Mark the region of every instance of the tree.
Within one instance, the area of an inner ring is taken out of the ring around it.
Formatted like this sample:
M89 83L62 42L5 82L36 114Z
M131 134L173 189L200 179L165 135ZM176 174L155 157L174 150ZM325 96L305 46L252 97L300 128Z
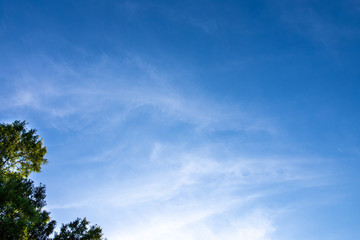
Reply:
M27 130L25 121L15 121L11 124L0 123L0 173L3 175L10 172L17 173L23 177L28 177L31 172L40 172L41 168L41 165L47 163L47 159L44 158L46 152L46 148L43 144L42 140L36 133L35 129Z
M34 129L27 130L25 121L15 121L11 124L0 123L0 239L13 240L23 239L24 240L51 240L50 236L54 230L56 222L50 218L50 213L42 209L46 205L45 198L45 186L41 184L37 187L34 186L34 182L27 178L31 172L40 172L41 168L47 161L44 157L46 153L46 148ZM62 226L59 234L55 232L54 240L66 240L70 239L79 240L102 240L102 229L96 225L88 227L89 222L84 217L83 221L79 218L72 222Z
M55 232L55 236L53 240L99 240L103 239L102 236L102 229L99 227L95 225L90 227L89 229L87 225L91 222L87 222L86 218L82 219L78 218L74 221L68 224L62 225L61 229L59 234Z
M45 186L40 184L41 185L35 188L33 181L22 177L16 174L9 174L5 177L0 175L0 239L32 239L43 240L48 239L54 229L56 222L50 219L50 213L42 209L46 205L45 198Z

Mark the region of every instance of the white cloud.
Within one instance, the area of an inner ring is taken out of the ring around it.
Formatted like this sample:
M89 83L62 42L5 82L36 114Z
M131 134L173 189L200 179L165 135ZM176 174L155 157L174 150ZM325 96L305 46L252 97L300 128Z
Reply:
M158 138L156 134L145 134L134 137L128 133L120 134L109 147L102 146L101 150L77 160L57 160L59 165L61 161L75 168L68 172L64 169L66 176L61 183L68 188L58 188L68 198L64 199L48 195L48 209L56 214L69 209L74 214L82 210L100 215L109 213L102 225L109 238L131 240L143 239L166 240L189 239L219 239L264 240L269 239L276 226L273 217L276 213L257 207L257 202L275 195L281 195L290 190L311 186L322 177L310 169L311 161L301 159L281 157L249 157L239 149L238 143L228 141L210 142L205 135L215 131L252 132L263 131L270 135L276 134L278 130L270 120L259 114L251 113L238 103L219 103L215 100L200 94L192 95L183 90L172 87L170 78L177 74L168 72L163 73L156 68L139 60L120 62L112 61L113 65L107 66L105 58L93 65L76 70L65 64L50 62L48 73L34 77L39 73L31 72L16 80L14 86L1 110L25 109L37 114L44 114L55 127L67 127L82 134L89 129L97 133L96 138L107 140L106 133L117 134L116 127L134 122L132 128L151 127L161 130L159 126L176 125L187 125L190 133L176 132L180 139ZM152 121L137 122L133 120L134 116L145 112ZM82 138L79 144L87 144L86 148L99 148L98 141L93 145ZM136 64L132 67L140 71L134 75L130 75L129 64Z
M222 158L217 156L221 151L218 146L212 145L195 148L169 145L157 142L152 149L144 159L139 159L126 169L122 169L121 161L115 158L106 163L110 166L104 170L93 170L93 176L106 176L113 180L95 185L89 182L92 187L92 192L83 190L82 199L75 198L73 207L71 202L60 205L61 199L48 208L53 212L61 211L62 207L70 207L74 211L81 208L93 213L98 211L101 216L105 211L113 214L101 225L108 226L105 231L110 239L123 239L134 240L147 238L157 240L197 239L250 240L269 240L277 228L276 219L278 209L265 209L264 200L272 196L285 194L290 191L294 191L310 185L323 177L311 169L311 160L307 161L295 159L263 158L258 159L240 156ZM132 174L122 177L128 170ZM119 147L114 153L116 157L116 151L125 151ZM83 206L76 206L78 202L82 202ZM80 190L74 186L74 191Z
M129 229L123 229L110 234L109 237L113 239L138 240L142 239L161 240L177 240L186 239L193 240L204 239L215 240L219 239L226 240L269 240L272 232L275 231L270 214L258 209L251 212L244 216L238 217L241 219L226 218L216 209L194 209L190 212L173 212L161 217L156 215L151 217L141 224L134 226ZM223 222L220 224L214 224L214 222Z
M115 59L101 58L88 66L76 69L71 67L67 63L55 62L50 59L41 57L34 64L46 65L47 71L42 72L29 69L16 76L11 77L13 83L10 91L5 94L2 98L3 103L2 110L27 109L37 114L42 114L49 118L54 126L58 123L61 127L68 125L72 127L79 126L78 121L84 126L88 124L98 124L104 118L108 120L108 125L122 123L130 115L144 108L149 108L149 114L158 121L168 123L181 122L194 125L196 130L206 129L211 130L264 131L274 134L277 130L273 123L263 116L249 113L244 106L236 103L228 104L218 102L200 94L192 95L183 90L175 89L171 84L173 77L182 78L176 73L172 73L171 70L164 71L137 57L123 62L116 61ZM135 74L130 73L134 67L139 71ZM109 111L109 108L116 108L116 110ZM5 74L5 78L11 78ZM106 83L111 81L112 85Z

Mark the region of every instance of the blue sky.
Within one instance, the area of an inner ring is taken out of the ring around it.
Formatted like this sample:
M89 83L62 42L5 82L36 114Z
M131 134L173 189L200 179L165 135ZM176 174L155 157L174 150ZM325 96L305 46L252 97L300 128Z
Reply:
M93 223L100 225L108 239L135 240L169 240L234 239L249 240L356 239L359 235L360 217L359 213L360 101L360 3L354 0L328 1L108 1L0 1L0 122L27 120L31 128L36 128L47 146L49 162L40 173L30 177L47 185L47 208L59 225L85 216Z

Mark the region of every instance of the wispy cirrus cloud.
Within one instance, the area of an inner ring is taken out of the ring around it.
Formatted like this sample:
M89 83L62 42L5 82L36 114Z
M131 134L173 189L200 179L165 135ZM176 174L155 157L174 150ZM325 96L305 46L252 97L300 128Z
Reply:
M56 63L52 59L39 57L38 64L46 66L47 71L43 72L38 70L26 69L14 76L4 74L3 78L8 79L9 91L2 96L2 110L26 109L44 114L55 123L60 119L62 125L67 118L78 119L82 121L98 121L96 115L108 110L109 106L116 109L108 118L110 123L122 122L128 115L144 108L150 109L150 113L160 121L182 122L194 125L198 128L217 129L231 129L245 131L267 131L273 133L277 131L275 126L267 119L262 116L252 116L240 103L234 104L220 103L200 95L193 95L185 90L176 90L171 83L173 77L177 74L170 71L164 71L136 57L115 63L106 56L85 67L76 69L63 62ZM111 86L106 85L107 81L116 82Z
M270 222L269 217L260 210L255 211L245 216L242 221L226 221L221 227L213 225L212 221L208 219L215 214L216 216L216 210L198 211L192 212L180 212L160 218L155 216L142 226L133 228L128 232L117 232L113 239L139 240L144 238L153 239L169 239L173 240L184 239L222 239L226 240L235 239L253 240L270 239L270 235L275 229ZM225 223L229 225L224 228Z
M290 4L279 1L275 3L277 7L277 11L280 11L280 15L284 23L288 24L291 30L305 37L309 40L320 44L328 51L333 54L337 52L340 46L352 39L359 39L360 35L359 29L350 22L335 21L328 13L326 15L319 6L308 1L297 1ZM357 12L352 10L356 8L356 3L350 1L345 4L340 2L336 4L327 6L330 8L336 8L340 11L338 12L345 11L350 15L356 16ZM348 4L352 5L350 8Z
M108 236L114 239L141 239L147 236L151 239L169 239L174 240L183 238L196 239L202 238L215 239L247 239L251 240L272 239L271 235L277 227L276 216L283 206L278 206L270 210L265 207L259 207L259 203L274 196L281 196L303 188L315 188L327 183L327 176L315 170L319 161L315 164L312 160L284 158L260 158L256 159L237 155L228 158L219 146L214 145L204 146L200 149L185 147L176 147L166 144L155 143L151 152L142 159L138 159L123 169L123 160L117 156L118 151L126 151L126 149L111 151L115 154L107 160L107 167L93 171L89 176L104 176L104 184L93 185L91 193L84 193L82 205L78 207L79 199L75 198L73 204L61 206L60 202L48 207L52 212L57 209L70 208L75 212L85 208L87 212L97 212L96 208L106 211L113 211L113 218L106 220L114 223L113 230L109 229ZM125 171L130 171L132 175L127 175ZM97 177L98 182L103 177Z
M102 1L95 4L42 2L21 7L10 2L2 4L5 15L0 17L0 86L0 120L9 123L16 119L27 120L32 128L38 129L47 146L49 163L42 168L42 173L30 177L47 185L47 208L58 223L70 222L79 217L85 217L103 228L105 236L111 239L139 240L218 239L224 240L319 239L335 238L356 239L358 231L356 209L358 197L356 181L358 134L358 69L356 65L359 34L359 4L354 1L332 1L323 5L320 1L212 1L151 2L150 1Z
M319 174L313 167L312 159L280 156L269 157L251 156L239 148L237 140L241 132L264 132L268 135L277 135L279 130L275 123L260 113L256 113L240 103L219 102L205 95L196 94L172 86L172 78L177 74L136 57L117 62L106 56L76 70L67 64L43 58L38 62L48 67L46 72L28 69L12 77L3 73L3 78L7 79L9 91L2 96L2 111L17 111L21 110L43 115L53 127L83 133L92 132L101 139L110 132L119 135L108 146L99 144L92 148L100 148L81 157L55 161L56 166L63 168L62 187L55 193L49 192L48 210L56 214L67 212L63 222L69 221L75 217L90 213L98 217L111 212L111 217L97 221L111 239L122 239L135 240L144 238L157 240L198 239L238 239L259 240L270 239L277 227L276 216L283 206L276 205L270 210L260 203L275 196L283 196L298 189L313 188L327 184L327 178L325 169ZM166 131L174 126L181 126L172 139L160 137L157 131ZM214 143L207 137L215 132L220 135ZM84 138L70 140L72 144L83 145ZM49 186L56 185L57 180L49 178ZM131 123L133 132L123 131ZM226 136L222 132L232 132L233 139ZM70 169L79 168L75 175ZM63 197L56 197L60 192ZM257 145L255 136L253 144ZM114 84L108 85L108 80Z

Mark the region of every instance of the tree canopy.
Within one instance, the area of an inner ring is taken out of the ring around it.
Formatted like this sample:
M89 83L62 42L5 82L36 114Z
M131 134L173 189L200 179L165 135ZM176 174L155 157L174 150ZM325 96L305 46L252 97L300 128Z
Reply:
M86 218L82 219L78 218L74 221L67 224L63 224L61 228L60 233L55 233L55 235L54 240L98 240L102 239L102 229L96 225L89 227L87 226L90 222L86 220Z
M13 240L96 240L102 240L102 230L98 225L88 226L89 222L85 218L81 220L80 218L68 224L62 225L60 233L54 232L56 221L50 219L50 212L43 209L46 205L45 196L45 185L34 186L34 182L28 178L29 174L33 172L40 172L41 166L48 162L44 157L46 153L46 148L43 144L42 140L36 133L35 129L27 130L25 121L15 121L10 124L0 123L0 239Z
M40 184L40 186L35 187L32 180L23 178L15 174L12 174L5 177L1 176L0 179L0 239L34 239L43 240L47 239L53 231L56 223L55 221L50 219L50 213L42 209L46 205L45 198L45 186Z
M28 177L31 172L40 172L42 165L48 162L44 157L47 151L42 140L36 133L35 129L27 130L25 121L15 121L11 124L0 123L0 170L2 175L12 172L12 173L16 173L24 177Z

